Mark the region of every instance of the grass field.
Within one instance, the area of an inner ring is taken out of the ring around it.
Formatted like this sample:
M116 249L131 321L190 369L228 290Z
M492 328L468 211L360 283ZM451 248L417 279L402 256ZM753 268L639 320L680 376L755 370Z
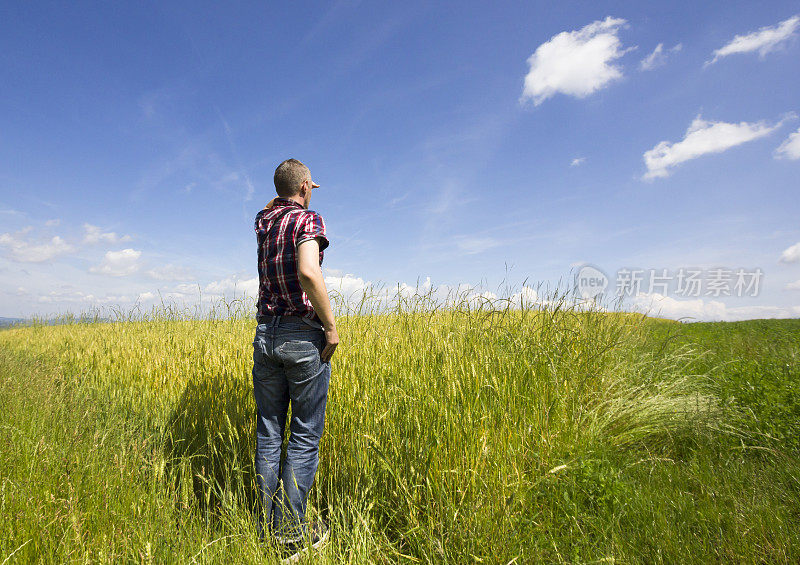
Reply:
M311 563L796 563L800 555L800 319L687 325L630 314L578 311L556 301L534 308L514 309L487 301L478 306L428 309L417 304L388 313L363 312L338 319L341 346L336 352L318 476L310 497L310 510L332 522L332 541ZM254 320L244 316L213 320L188 320L166 311L134 320L11 328L0 333L0 562L272 563L272 547L258 545L250 513L256 491L253 471L254 417L251 377Z

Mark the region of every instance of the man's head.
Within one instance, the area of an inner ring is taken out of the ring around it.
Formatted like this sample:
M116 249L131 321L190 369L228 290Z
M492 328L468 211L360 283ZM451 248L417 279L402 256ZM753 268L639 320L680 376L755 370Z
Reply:
M291 158L282 162L276 169L274 176L274 183L278 196L294 200L308 208L310 201L312 188L316 188L319 186L312 181L310 171L303 163L296 159Z

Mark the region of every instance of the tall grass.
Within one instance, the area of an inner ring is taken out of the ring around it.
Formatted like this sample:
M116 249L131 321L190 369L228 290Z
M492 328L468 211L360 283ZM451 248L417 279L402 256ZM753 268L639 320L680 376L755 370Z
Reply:
M649 320L639 315L608 311L592 303L576 304L567 293L554 291L532 303L455 294L443 303L418 292L336 298L341 343L335 354L318 476L310 497L312 515L324 515L333 525L335 539L322 558L335 562L521 562L562 558L553 528L564 527L561 496L566 492L580 492L574 512L612 515L630 493L619 473L608 466L613 458L659 461L723 433L745 433L719 401L710 376L691 372L694 353L690 348L643 350ZM94 316L110 323L70 323L17 328L0 333L0 347L20 355L33 355L69 375L72 383L91 393L136 426L152 450L145 476L167 488L175 508L222 535L249 535L255 485L252 460L255 406L252 397L252 341L255 325L251 303L240 301L219 304L202 314L173 306ZM581 558L613 557L588 538L581 547Z

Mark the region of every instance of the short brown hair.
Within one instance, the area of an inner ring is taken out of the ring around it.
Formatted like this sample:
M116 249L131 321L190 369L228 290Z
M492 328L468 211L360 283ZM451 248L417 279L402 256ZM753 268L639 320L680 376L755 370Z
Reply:
M298 194L302 184L310 175L310 171L306 165L293 157L282 162L276 169L274 175L274 182L277 194L281 197L290 197Z

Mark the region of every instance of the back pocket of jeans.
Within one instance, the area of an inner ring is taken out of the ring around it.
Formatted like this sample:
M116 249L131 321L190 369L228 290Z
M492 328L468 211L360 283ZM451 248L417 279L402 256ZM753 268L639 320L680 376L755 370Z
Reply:
M290 340L283 343L279 348L280 351L286 353L305 353L314 351L319 349L314 342L307 340Z

